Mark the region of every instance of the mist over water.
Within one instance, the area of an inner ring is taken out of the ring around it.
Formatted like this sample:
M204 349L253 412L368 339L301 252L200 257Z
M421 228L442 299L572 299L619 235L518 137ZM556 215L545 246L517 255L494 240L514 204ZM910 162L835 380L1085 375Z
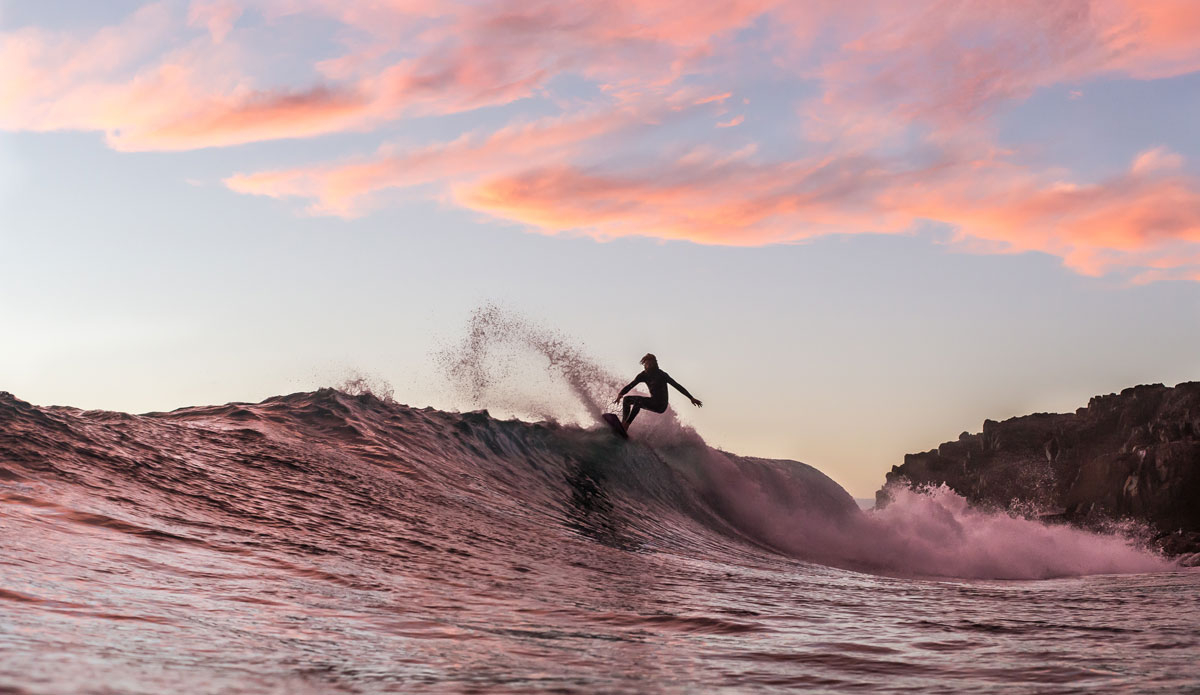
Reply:
M483 307L471 317L463 342L443 350L438 363L473 406L540 419L538 423L395 404L386 384L355 376L336 389L142 415L37 406L0 393L0 690L22 693L120 692L767 692L806 688L876 692L1023 692L1048 685L1054 692L1128 691L1149 683L1168 692L1197 682L1199 573L1181 570L1118 534L1102 535L971 508L951 490L899 491L884 510L863 513L842 488L810 464L740 456L714 449L670 412L640 416L628 443L595 422L622 383L570 339L498 307Z

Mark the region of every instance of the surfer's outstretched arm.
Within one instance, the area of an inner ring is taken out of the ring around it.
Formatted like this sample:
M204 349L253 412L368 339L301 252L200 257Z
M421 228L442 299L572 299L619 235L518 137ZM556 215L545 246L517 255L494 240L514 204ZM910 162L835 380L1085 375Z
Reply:
M673 386L686 397L689 398L693 405L700 407L702 406L702 402L693 396L681 385L672 378L668 376L667 379L668 383Z
M645 381L645 372L641 372L636 378L623 388L622 388L613 402L616 403L620 402L621 398L636 385Z

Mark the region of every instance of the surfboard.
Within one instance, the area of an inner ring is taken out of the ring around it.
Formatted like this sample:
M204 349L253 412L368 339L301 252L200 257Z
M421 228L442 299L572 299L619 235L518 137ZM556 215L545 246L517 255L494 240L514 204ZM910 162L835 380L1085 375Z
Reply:
M625 439L628 439L628 435L619 418L614 413L606 413L602 415L603 420L608 424L615 434Z

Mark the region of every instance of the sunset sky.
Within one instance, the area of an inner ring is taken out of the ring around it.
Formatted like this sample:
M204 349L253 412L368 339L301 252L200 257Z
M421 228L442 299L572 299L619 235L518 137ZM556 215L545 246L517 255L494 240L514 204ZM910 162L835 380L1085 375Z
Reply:
M648 350L706 406L675 405L710 443L738 453L803 460L826 472L857 496L872 495L889 467L993 418L1082 407L1090 396L1148 382L1200 379L1200 2L1189 0L826 1L536 0L437 2L432 0L68 1L17 0L0 5L0 388L31 402L139 412L268 396L333 384L356 372L390 382L400 403L471 408L448 389L432 355L459 340L473 308L494 302L570 338L612 371L631 378Z

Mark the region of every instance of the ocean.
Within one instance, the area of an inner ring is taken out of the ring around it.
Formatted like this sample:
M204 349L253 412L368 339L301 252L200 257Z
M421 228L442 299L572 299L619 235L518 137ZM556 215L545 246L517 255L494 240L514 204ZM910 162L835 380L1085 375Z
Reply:
M371 394L326 389L248 402L140 415L31 405L9 394L0 394L0 693L512 693L879 692L962 693L1183 692L1200 691L1200 572L1175 566L1122 533L1098 534L972 508L950 490L903 492L883 510L865 510L821 471L799 462L743 457L715 449L672 416L643 415L632 441L618 440L602 425L535 422L408 407Z

